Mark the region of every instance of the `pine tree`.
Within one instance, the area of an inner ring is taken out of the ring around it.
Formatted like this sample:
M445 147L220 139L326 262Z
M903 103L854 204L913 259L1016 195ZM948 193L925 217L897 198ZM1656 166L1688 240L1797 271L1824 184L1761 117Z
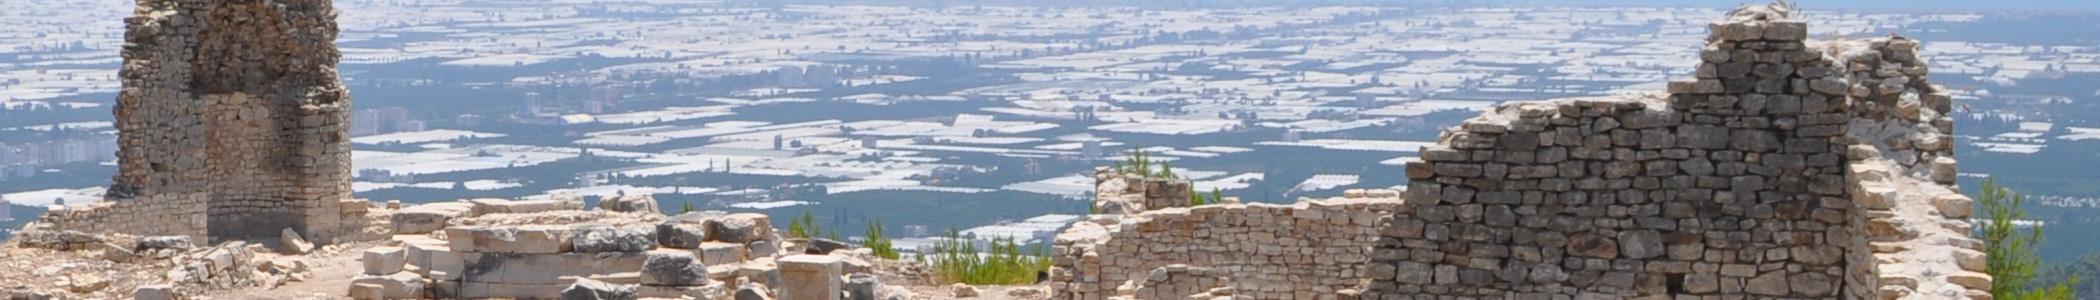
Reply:
M2030 286L2036 281L2036 272L2041 263L2037 253L2038 244L2043 241L2042 226L2038 223L2025 232L2020 232L2014 222L2027 216L2022 207L2025 198L2016 192L1998 185L1994 179L1986 179L1981 185L1978 197L1976 197L1987 219L1978 227L1984 242L1984 251L1987 256L1987 271L1993 278L1990 292L1996 300L2066 300L2075 299L2075 292L2070 288L2078 283L2078 278L2072 278L2049 287Z

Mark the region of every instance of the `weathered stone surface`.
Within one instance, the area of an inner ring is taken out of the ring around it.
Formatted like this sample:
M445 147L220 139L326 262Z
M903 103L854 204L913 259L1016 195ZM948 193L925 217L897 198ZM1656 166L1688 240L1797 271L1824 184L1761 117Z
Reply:
M657 248L655 226L623 226L591 225L570 229L573 252L582 253L615 252L639 252Z
M294 254L302 254L306 253L314 248L314 244L308 241L300 235L297 231L292 228L286 228L281 231L280 238L280 242L286 252Z
M354 287L361 285L376 285L381 287L380 297L384 299L422 299L428 282L418 274L404 272L387 275L359 275L352 281L353 291L358 290Z
M689 251L673 250L654 250L647 252L641 271L641 282L645 285L689 286L704 285L705 281L709 279L706 265Z
M656 228L657 238L656 242L663 247L693 249L697 249L707 238L705 225L698 223L686 223L673 220L658 224Z
M820 255L829 254L835 251L842 250L850 250L855 248L855 246L845 242L821 238L810 238L801 240L806 244L804 254L811 254Z
M391 222L394 226L394 234L410 234L427 233L444 229L446 222L453 218L469 216L472 211L472 204L457 202L440 202L408 206L394 212Z
M531 213L564 210L581 210L580 203L549 199L550 200L512 200L496 198L469 199L472 206L471 215L476 216L506 213L512 214Z
M860 273L848 276L845 285L846 300L879 300L880 292L884 290L884 286L877 276L873 274Z
M833 300L841 294L843 287L841 281L843 263L840 257L827 255L791 255L777 260L781 277L781 286L776 292L781 300Z
M705 225L708 231L707 235L711 240L732 243L746 243L763 239L772 236L772 228L766 215L754 213L738 213L711 219Z
M658 203L651 195L645 194L623 195L622 196L608 197L600 200L598 204L598 209L619 212L637 212L662 213Z
M560 300L634 300L639 299L640 295L635 285L617 285L582 277L560 292Z
M387 275L402 272L407 262L407 253L403 248L382 246L369 248L364 251L361 260L363 267L363 274L372 275Z
M1791 292L1786 271L1771 271L1749 279L1745 285L1744 290L1752 294L1770 296L1784 296Z
M152 236L150 237L143 237L139 239L136 250L167 249L182 250L187 250L195 247L188 236Z
M186 298L169 285L143 285L135 288L132 293L132 300L180 300Z

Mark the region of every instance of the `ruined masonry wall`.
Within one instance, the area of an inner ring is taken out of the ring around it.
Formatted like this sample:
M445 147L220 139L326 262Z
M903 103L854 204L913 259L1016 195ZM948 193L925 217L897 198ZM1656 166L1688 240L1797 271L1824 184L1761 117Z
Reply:
M189 236L192 240L205 241L205 219L194 217L202 214L206 195L202 193L164 194L150 196L130 202L100 202L84 206L50 210L37 222L53 226L50 231L119 232L144 236L155 236L174 235Z
M1143 293L1203 291L1213 284L1231 287L1237 295L1259 299L1332 299L1335 295L1352 294L1377 267L1369 264L1369 251L1385 218L1401 207L1397 191L1352 192L1356 198L1306 201L1291 205L1267 204L1222 204L1161 209L1123 216L1095 215L1096 221L1080 222L1057 237L1053 254L1056 261L1050 277L1055 294L1052 299L1104 299L1117 296L1159 299ZM1206 284L1146 286L1156 269L1174 269L1170 266L1217 271L1225 275Z
M327 241L343 232L338 200L349 195L348 99L334 68L340 56L333 43L338 32L329 0L295 0L264 2L236 2L197 0L139 0L134 17L127 18L126 46L122 49L124 86L114 110L120 135L119 168L107 197L113 203L53 213L41 221L53 227L142 234L181 234L195 237L230 238L272 236L284 228L294 228L312 240Z
M1408 164L1407 208L1390 218L1371 258L1378 269L1362 299L1449 299L1456 297L1536 299L1614 299L1659 297L1758 297L1844 299L1965 296L1987 298L1988 277L1973 273L1982 255L1962 256L1976 244L1966 236L1966 200L1950 190L1953 177L1947 92L1925 80L1926 67L1916 58L1916 42L1897 37L1861 41L1821 42L1806 40L1807 25L1788 16L1791 6L1746 6L1710 27L1714 33L1702 51L1695 79L1670 82L1670 94L1510 103L1444 132L1438 144L1421 149L1422 162Z

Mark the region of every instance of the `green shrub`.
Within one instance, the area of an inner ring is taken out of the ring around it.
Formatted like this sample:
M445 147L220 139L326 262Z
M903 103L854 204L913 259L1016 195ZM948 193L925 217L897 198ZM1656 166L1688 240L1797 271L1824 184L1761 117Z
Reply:
M1020 243L1007 238L993 239L986 252L980 253L972 240L963 239L956 231L950 230L948 238L937 243L935 251L930 258L922 257L942 282L964 283L974 285L1022 285L1034 283L1038 272L1047 270L1053 263L1039 244L1031 247L1028 255L1023 255Z
M2020 232L2013 222L2027 216L2022 207L2025 197L2014 191L1998 186L1993 179L1985 179L1976 198L1985 216L1977 228L1984 242L1984 251L1987 256L1987 271L1993 278L1990 292L1996 300L2067 300L2077 298L2071 287L2077 284L2079 278L2071 278L2052 286L2044 287L2032 286L2036 281L2036 268L2042 264L2036 251L2043 238L2041 225L2037 224L2026 232Z
M879 220L871 220L866 235L866 240L864 246L873 250L875 256L886 259L897 260L900 256L894 248L892 241L883 234L883 228Z
M804 239L817 237L822 232L821 228L817 223L812 213L806 212L799 218L791 220L788 232L790 237L795 238L804 238Z

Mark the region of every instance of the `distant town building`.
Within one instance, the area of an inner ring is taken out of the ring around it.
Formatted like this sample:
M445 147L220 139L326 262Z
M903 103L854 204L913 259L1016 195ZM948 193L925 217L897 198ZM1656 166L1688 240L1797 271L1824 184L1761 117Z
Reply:
M620 88L616 86L612 86L608 85L599 87L592 90L590 97L587 101L597 101L603 104L616 105L621 102L622 93Z
M525 92L523 99L523 110L522 115L529 117L538 115L540 111L539 99L540 94L536 92Z
M596 114L601 114L604 110L605 102L598 100L587 100L584 104L583 110L585 113Z
M462 126L478 126L484 121L484 117L476 114L461 114L455 118L455 124Z
M861 137L860 142L862 148L871 149L875 149L878 145L878 141L876 137L870 136Z
M12 204L5 199L0 199L0 222L7 222L14 221L11 214Z
M1082 143L1082 155L1088 159L1097 159L1103 157L1102 141L1096 140L1090 140Z
M395 128L397 132L404 131L422 131L427 130L425 122L417 120L403 120L398 122Z
M1295 130L1287 130L1282 136L1282 142L1299 142L1302 138L1302 132Z
M784 137L781 135L776 135L774 138L773 144L772 146L773 150L783 150L785 145L784 142Z
M1358 108L1367 109L1373 108L1376 104L1376 96L1371 94L1357 94L1355 98L1356 104Z
M927 226L923 225L905 225L903 228L903 234L905 238L919 238L926 237L928 234Z
M353 112L349 132L353 136L372 135L403 131L418 131L421 129L402 129L402 123L409 120L407 109L400 107L387 107L385 108L360 110Z

